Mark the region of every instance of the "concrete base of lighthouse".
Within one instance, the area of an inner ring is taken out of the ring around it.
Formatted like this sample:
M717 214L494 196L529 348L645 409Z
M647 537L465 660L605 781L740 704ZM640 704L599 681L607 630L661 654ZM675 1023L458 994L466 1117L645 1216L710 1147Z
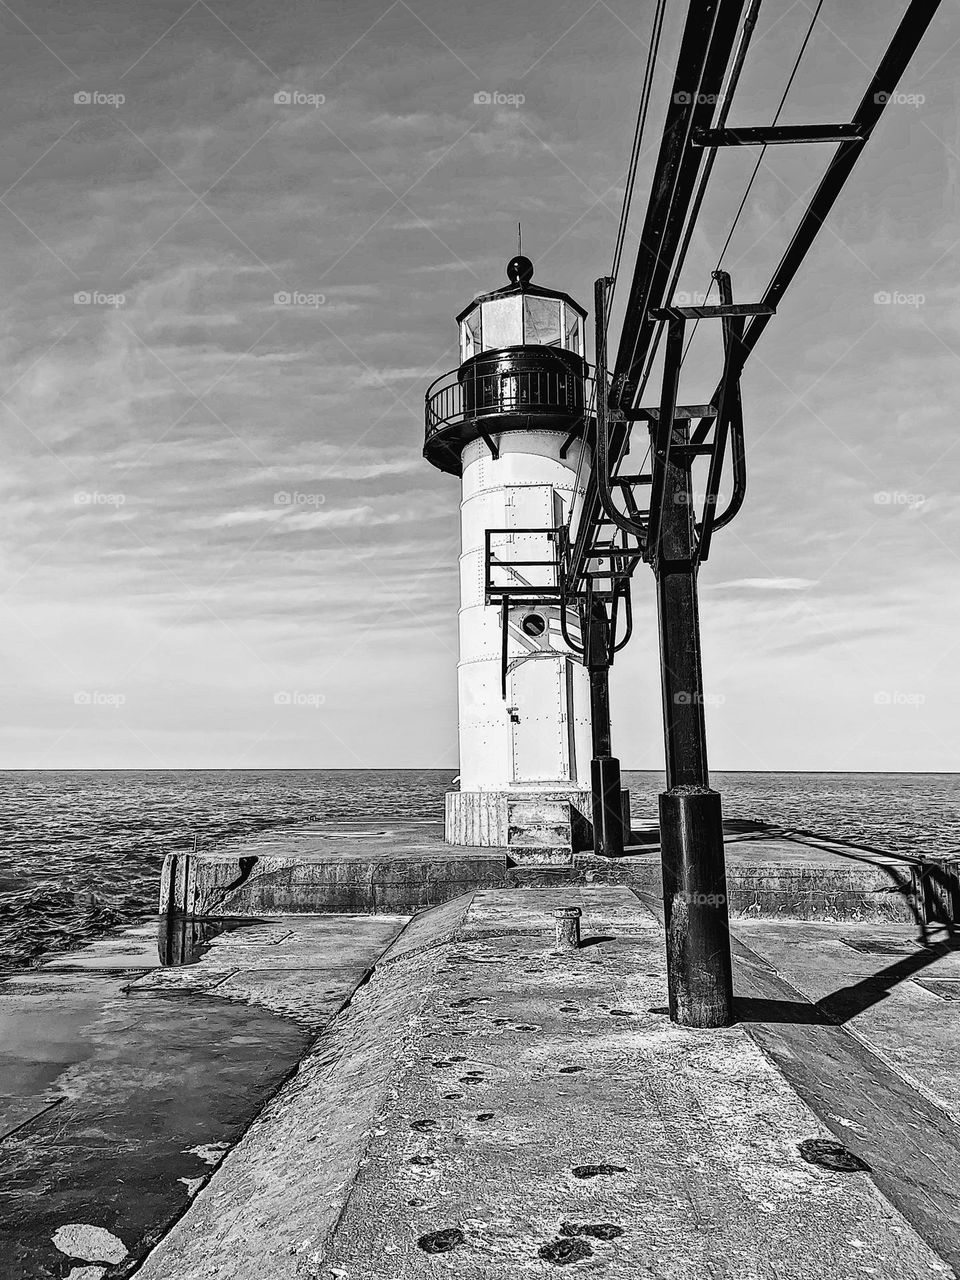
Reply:
M448 791L445 796L445 841L450 845L507 848L511 860L520 864L545 865L570 865L575 853L593 849L592 792L584 788L565 788L525 791L518 788L508 791ZM630 830L629 791L623 790L622 799L625 832Z

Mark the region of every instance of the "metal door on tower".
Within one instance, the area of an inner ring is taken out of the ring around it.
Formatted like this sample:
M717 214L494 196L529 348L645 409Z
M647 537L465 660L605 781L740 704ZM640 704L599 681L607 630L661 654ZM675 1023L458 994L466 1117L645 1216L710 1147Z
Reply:
M499 536L505 540L503 545L495 544L494 551L504 562L523 561L528 562L511 571L509 580L511 587L526 585L534 589L556 587L556 575L552 565L556 554L552 531L555 519L556 495L552 485L509 485L504 487L505 526L509 532Z
M510 672L509 698L511 711L513 781L518 783L565 782L570 776L569 730L570 725L567 662L552 655L545 658L528 658L519 661Z

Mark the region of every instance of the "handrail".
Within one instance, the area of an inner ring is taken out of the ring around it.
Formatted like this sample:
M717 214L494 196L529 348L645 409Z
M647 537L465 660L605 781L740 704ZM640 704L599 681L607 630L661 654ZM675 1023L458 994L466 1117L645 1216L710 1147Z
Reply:
M493 370L478 374L475 367L472 377L461 383L459 367L442 374L432 382L425 394L425 422L427 440L447 426L469 420L495 419L499 415L523 414L556 416L562 414L588 416L594 386L593 367L586 364L587 374L582 376L573 371L553 366L534 369Z

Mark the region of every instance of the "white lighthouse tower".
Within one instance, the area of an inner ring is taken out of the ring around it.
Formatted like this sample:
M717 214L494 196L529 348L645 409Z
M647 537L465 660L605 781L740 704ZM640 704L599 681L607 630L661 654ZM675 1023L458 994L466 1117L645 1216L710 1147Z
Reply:
M518 256L507 265L508 286L478 297L459 316L461 365L436 381L427 393L426 459L442 470L461 477L459 705L460 788L446 797L446 839L451 844L509 846L517 862L563 862L591 842L591 739L589 674L577 652L582 646L578 610L559 604L559 531L583 498L589 462L588 422L591 388L584 352L584 309L566 294L532 284L533 263Z

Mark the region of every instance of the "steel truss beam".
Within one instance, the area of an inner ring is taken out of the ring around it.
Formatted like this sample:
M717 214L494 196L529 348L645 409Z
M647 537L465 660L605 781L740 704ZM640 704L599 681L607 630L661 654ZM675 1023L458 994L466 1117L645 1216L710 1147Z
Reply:
M567 586L574 590L583 573L595 527L603 518L646 541L642 522L614 507L615 469L627 450L632 421L657 422L659 411L634 407L638 379L651 350L657 327L687 311L701 319L714 309L667 307L663 295L679 248L702 158L716 145L782 144L840 140L836 151L758 305L740 334L724 323L724 372L709 407L690 437L690 444L703 444L717 418L713 412L725 382L732 387L802 263L938 9L941 0L911 0L851 122L842 125L751 128L715 131L711 127L744 0L716 0L689 4L671 95L606 405L601 407L606 379L597 370L598 454L588 481L576 540L567 559ZM732 430L735 493L723 516L705 517L706 550L713 532L732 519L743 500L742 424ZM738 390L730 414L731 423L741 414ZM661 446L661 461L670 452Z
M670 1017L689 1026L724 1026L734 1016L720 795L710 787L704 722L697 575L715 531L733 519L742 504L746 482L740 378L744 365L808 252L939 5L939 0L912 0L850 125L711 129L744 0L691 0L613 371L608 387L606 341L610 279L596 281L596 448L574 547L562 544L561 599L586 587L587 609L581 614L587 661L591 663L593 582L588 573L606 524L630 537L656 573L667 783L659 801ZM701 170L720 146L803 144L816 140L839 145L759 304L733 304L729 275L717 269L720 306L679 307L664 296L673 272L678 274L706 184L694 195ZM686 322L721 319L724 371L694 431L690 410L677 407ZM651 439L650 476L636 476L635 487L650 492L646 517L634 499L634 479L614 474L628 449L632 422L646 421ZM660 325L667 327L660 403L656 410L637 409L642 379ZM710 457L702 518L694 519L692 466L697 456ZM596 740L593 781L596 826L602 824L604 742ZM727 444L732 446L734 493L724 511L716 512ZM608 695L603 663L597 666L599 713ZM614 502L614 490L621 492L625 511ZM757 6L752 4L746 26L753 24ZM743 53L734 54L734 80Z

